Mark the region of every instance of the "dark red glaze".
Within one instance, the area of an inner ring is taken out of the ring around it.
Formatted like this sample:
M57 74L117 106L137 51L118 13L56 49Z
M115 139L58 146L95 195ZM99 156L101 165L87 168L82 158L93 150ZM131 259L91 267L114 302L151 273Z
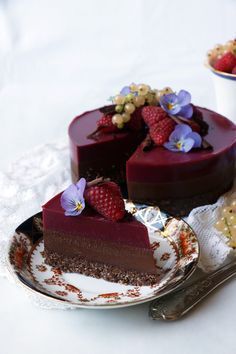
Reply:
M202 204L206 204L214 201L232 185L234 175L235 157L236 128L234 124L220 115L203 108L199 108L203 115L204 121L208 123L209 127L209 131L205 138L212 146L213 150L197 150L186 153L178 153L172 152L162 147L156 148L145 154L139 146L128 161L126 166L129 197L140 201L156 201L190 198L194 196L204 196L195 203Z
M151 249L147 230L145 226L130 215L117 222L113 222L101 216L97 212L86 206L80 215L75 217L65 215L60 203L61 192L43 206L43 218L44 240L45 251L48 256L56 254L59 258L73 260L75 256L80 260L86 260L90 262L97 262L101 264L116 266L125 270L133 270L144 273L152 274L156 274L156 268L152 249ZM66 267L70 270L70 260Z
M164 202L163 206L168 210L177 214L181 204L181 214L187 213L193 207L214 202L218 197L232 186L234 176L236 133L236 128L234 124L223 116L204 108L197 107L202 114L204 121L209 124L209 130L205 138L212 146L212 150L194 150L188 153L180 153L172 152L162 147L156 147L149 151L144 152L140 145L141 137L135 137L134 132L128 132L100 137L98 141L90 141L86 137L91 131L95 130L97 120L102 114L97 110L88 112L77 118L70 125L69 132L71 144L72 172L76 179L85 175L85 169L93 171L92 177L103 173L107 177L114 179L115 174L118 181L123 182L125 177L127 183L129 198L140 202L155 203ZM112 164L121 168L115 168L113 172L109 169ZM126 166L126 173L120 174L120 170ZM170 206L175 201L177 202L173 210ZM189 206L185 209L184 204L189 202Z
M181 181L201 177L212 172L216 173L216 168L224 171L225 159L229 164L235 154L236 128L234 124L225 118L213 112L203 108L199 109L203 114L204 119L209 125L209 130L205 138L212 146L214 150L193 150L188 153L180 153L172 152L162 147L155 148L148 152L143 152L140 146L127 162L127 175L128 181L155 182L170 182Z
M99 134L95 140L87 137L97 129L97 121L102 117L103 113L98 109L85 113L75 118L71 123L69 127L70 146L72 174L74 182L80 177L84 177L90 180L99 176L108 177L113 177L112 179L120 182L125 180L125 162L144 138L143 132L130 131L115 133L117 134ZM104 166L104 161L106 162Z
M99 240L110 242L114 242L131 246L150 249L150 243L146 227L141 223L137 221L134 217L127 217L120 221L116 222L111 221L105 218L92 209L86 206L86 207L80 215L76 217L64 215L64 211L60 204L60 199L61 193L54 197L43 206L43 220L44 230L58 231L64 233L69 233L75 237L79 236Z

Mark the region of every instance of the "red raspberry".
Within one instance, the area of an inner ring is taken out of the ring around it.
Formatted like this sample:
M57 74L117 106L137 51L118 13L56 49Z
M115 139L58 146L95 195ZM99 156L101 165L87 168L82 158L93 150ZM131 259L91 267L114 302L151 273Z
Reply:
M235 65L232 71L232 74L236 75L236 67Z
M125 214L125 207L124 203L119 187L113 182L105 182L103 183L89 187L85 191L84 196L87 203L92 207L100 214L104 216L104 217L113 221L117 221L123 218Z
M151 127L149 132L151 138L156 145L162 145L166 142L168 141L170 135L174 129L175 125L175 123L171 118L167 117L163 119L163 120L156 124L152 126Z
M145 123L150 127L168 117L168 115L161 107L157 106L146 106L142 108L142 116L143 118Z
M112 181L107 181L109 182L105 182L107 186L111 189L113 190L111 191L115 192L113 193L120 196L121 194L120 188L116 183Z
M97 125L100 126L111 126L113 125L112 120L112 116L110 115L106 115L102 116L97 122Z
M97 121L97 125L99 129L99 131L101 131L105 133L109 133L116 132L118 130L117 126L112 123L112 115L104 115Z
M236 65L236 57L233 53L229 52L228 52L225 54L215 62L214 67L216 70L224 72L231 73L233 69Z

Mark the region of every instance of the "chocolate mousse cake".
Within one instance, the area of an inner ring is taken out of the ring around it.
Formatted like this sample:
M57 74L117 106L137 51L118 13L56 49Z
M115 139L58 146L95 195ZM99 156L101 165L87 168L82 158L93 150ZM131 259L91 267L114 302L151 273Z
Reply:
M142 130L126 131L112 132L108 132L95 135L91 135L92 132L96 131L97 125L97 121L103 117L105 112L113 109L113 106L109 106L87 112L75 118L69 128L70 141L71 163L72 181L77 181L80 177L84 177L90 180L100 176L106 176L119 183L126 182L126 170L125 163L134 152L138 145L141 143L145 136L144 132Z
M157 270L146 227L124 209L124 203L118 187L112 182L99 182L93 187L89 183L85 186L84 179L81 179L79 183L72 185L65 191L55 196L43 206L43 231L46 262L54 267L58 267L66 272L76 272L98 278L102 278L109 281L137 285L148 285L156 283L158 279ZM84 183L81 188L81 181Z
M109 177L121 184L125 183L130 199L137 202L155 204L164 210L176 215L186 215L195 207L215 202L219 196L231 188L233 183L234 175L236 148L236 126L226 118L208 109L194 106L190 101L191 97L187 91L181 90L177 95L169 88L161 90L153 90L148 86L143 84L139 85L132 84L122 89L119 95L113 97L113 105L87 112L75 118L69 126L72 177L74 181L82 177L91 179L100 176Z

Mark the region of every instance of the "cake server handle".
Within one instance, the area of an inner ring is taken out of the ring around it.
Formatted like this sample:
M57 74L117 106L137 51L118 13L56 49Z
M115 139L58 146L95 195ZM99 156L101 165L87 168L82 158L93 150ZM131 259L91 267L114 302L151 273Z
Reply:
M152 319L157 320L161 319L168 320L176 320L183 316L216 288L230 278L236 274L236 261L232 261L234 262L229 263L208 275L195 281L192 283L184 287L151 302L149 309L149 315Z

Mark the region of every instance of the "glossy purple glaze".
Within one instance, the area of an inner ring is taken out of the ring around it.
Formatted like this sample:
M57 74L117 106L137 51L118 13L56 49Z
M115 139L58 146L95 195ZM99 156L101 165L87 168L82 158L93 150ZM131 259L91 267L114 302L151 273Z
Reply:
M54 197L43 206L43 223L45 231L53 231L68 234L68 236L73 238L82 237L101 241L114 242L118 244L132 246L134 247L150 249L150 243L146 227L141 223L137 221L134 217L129 217L117 222L114 222L106 219L95 211L87 206L79 216L65 216L60 203L60 199L61 193Z
M92 179L100 175L104 177L112 177L113 180L121 180L125 181L125 162L140 143L144 137L142 132L121 132L117 134L103 134L99 135L98 139L89 139L88 135L95 131L97 127L97 122L103 114L97 109L85 113L75 118L71 123L69 127L70 148L71 156L71 163L74 181L81 177ZM114 178L117 174L118 179Z
M172 201L201 196L198 201L191 203L191 208L200 205L214 202L218 197L232 186L234 176L236 141L236 128L234 124L223 116L204 108L196 107L203 113L203 118L209 125L209 130L205 138L212 146L213 150L198 150L187 153L178 153L170 151L162 147L157 147L147 152L143 152L140 143L142 139L136 132L126 132L119 134L102 135L97 142L86 138L87 135L96 129L96 122L102 114L98 109L84 114L74 119L69 128L71 151L72 168L75 180L85 175L91 168L94 176L102 174L113 179L115 175L120 182L126 181L130 198L137 201L155 203L162 200L172 203ZM112 172L109 166L115 166Z
M205 138L212 146L214 150L198 150L187 153L169 151L163 147L159 147L147 152L143 152L140 146L127 162L127 180L133 182L149 182L154 183L182 181L201 177L212 174L217 174L218 170L220 174L231 164L235 154L236 128L234 124L222 116L204 108L198 108L203 114L204 119L209 125L209 130Z

